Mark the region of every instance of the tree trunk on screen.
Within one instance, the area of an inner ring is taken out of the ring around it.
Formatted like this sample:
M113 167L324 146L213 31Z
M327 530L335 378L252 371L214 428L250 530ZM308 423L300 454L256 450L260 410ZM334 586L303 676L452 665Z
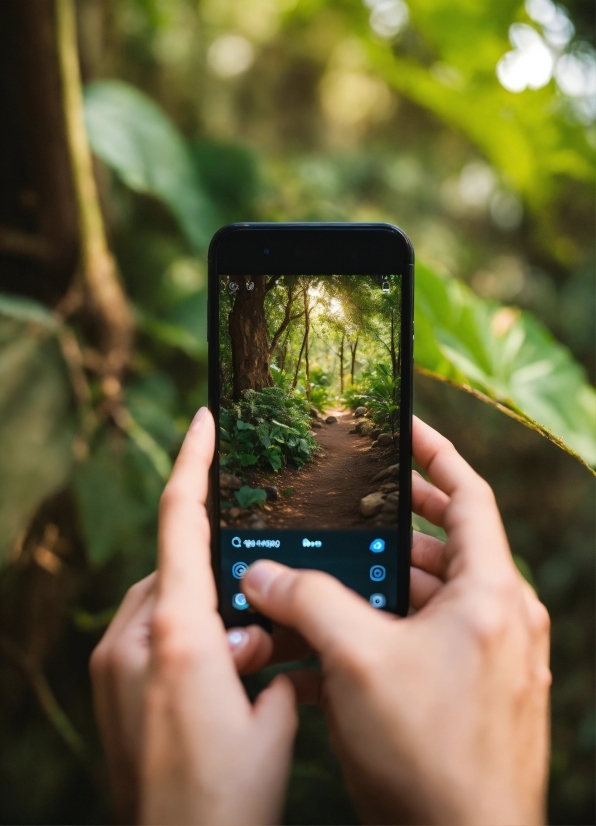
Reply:
M351 384L354 384L355 365L357 348L359 339L359 335L357 335L353 343L349 343L351 354L350 376Z
M238 289L235 293L234 306L229 315L229 330L231 341L233 376L233 392L234 400L238 401L244 391L250 389L258 391L273 385L269 357L269 336L264 304L269 284L264 276L232 276L229 281L238 285ZM253 289L248 289L252 283Z
M309 343L310 321L310 309L308 291L305 286L304 293L304 303L305 325L305 348L304 346L305 354L305 368L306 390L306 397L310 402L310 383L309 360Z
M340 392L343 396L344 390L344 353L345 333L342 333L339 358L340 360Z

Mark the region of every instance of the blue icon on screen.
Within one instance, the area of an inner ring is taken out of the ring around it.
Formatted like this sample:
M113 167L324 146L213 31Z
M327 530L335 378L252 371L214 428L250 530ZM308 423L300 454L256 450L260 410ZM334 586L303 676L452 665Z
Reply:
M242 543L240 537L234 536L231 541L232 546L236 548L240 548Z
M234 608L238 610L246 610L249 606L248 602L245 595L241 593L236 593L232 598L232 603Z
M380 593L375 593L370 596L369 601L371 605L375 608L383 608L386 604L386 599L384 595Z
M373 540L370 545L370 550L374 553L379 553L385 551L385 541L379 538Z
M241 579L247 571L248 567L247 563L239 561L235 563L232 567L232 575L237 579Z
M370 577L372 581L379 582L384 580L386 576L386 570L384 566L380 565L375 565L370 568Z

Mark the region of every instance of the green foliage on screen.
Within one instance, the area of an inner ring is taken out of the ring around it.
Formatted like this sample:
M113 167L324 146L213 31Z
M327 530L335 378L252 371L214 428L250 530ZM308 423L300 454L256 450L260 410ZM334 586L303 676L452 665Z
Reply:
M260 391L246 390L240 401L227 407L222 407L220 413L220 434L222 458L220 462L223 467L240 472L251 467L277 471L288 462L299 467L311 459L316 443L311 432L307 405L299 399L278 387L267 387Z

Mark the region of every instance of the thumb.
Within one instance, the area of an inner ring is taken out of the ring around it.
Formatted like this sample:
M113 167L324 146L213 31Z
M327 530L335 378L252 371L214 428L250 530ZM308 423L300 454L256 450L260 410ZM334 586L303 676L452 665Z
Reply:
M271 746L282 745L294 738L298 727L298 717L296 705L296 694L291 680L285 674L279 674L258 696L254 705L254 718L259 731L259 738L268 742Z
M269 560L260 560L249 567L242 581L242 587L250 603L259 611L281 625L292 628L302 635L323 660L333 650L347 646L351 648L369 639L371 633L390 620L388 616L377 611L359 596L330 575L318 571L293 569Z
M295 693L291 682L287 676L279 674L259 695L253 707L253 716L254 732L251 760L256 766L260 765L267 776L266 784L269 791L264 800L260 795L260 805L267 807L254 822L259 823L279 823L281 816L288 779L290 774L294 741L298 726L298 718Z

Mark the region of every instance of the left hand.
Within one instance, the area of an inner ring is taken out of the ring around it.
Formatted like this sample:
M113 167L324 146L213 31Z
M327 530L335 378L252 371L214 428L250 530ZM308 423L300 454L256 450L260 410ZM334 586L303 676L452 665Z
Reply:
M289 679L280 675L251 705L237 674L255 672L269 660L273 643L259 626L226 631L217 612L217 596L210 564L209 529L205 506L214 442L213 419L205 408L194 419L160 504L158 571L132 587L90 661L97 719L104 746L118 815L123 822L196 823L272 823L280 817L297 723L294 692Z

